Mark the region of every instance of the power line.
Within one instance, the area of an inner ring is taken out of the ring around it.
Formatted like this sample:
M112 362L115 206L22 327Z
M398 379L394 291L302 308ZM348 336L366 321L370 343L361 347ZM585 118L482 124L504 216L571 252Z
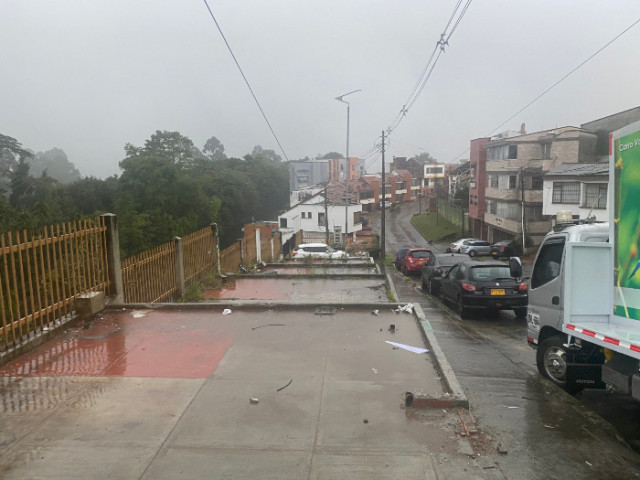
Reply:
M249 90L260 111L272 134L284 156L287 161L290 161L284 150L272 126L267 117L250 84L237 59L230 46L230 45L225 36L207 1L208 0L203 0L206 7L231 55L237 67Z
M639 18L622 31L573 69L566 74L519 110L504 121L485 136L489 137L498 130L540 99L567 78L591 60L637 24L640 23L640 18ZM454 161L471 150L468 148L452 159Z
M581 63L549 87L527 104L506 120L491 131L487 136L491 135L526 109L545 95L563 81L579 69L596 56L624 34L640 22L640 18L633 23L616 36Z

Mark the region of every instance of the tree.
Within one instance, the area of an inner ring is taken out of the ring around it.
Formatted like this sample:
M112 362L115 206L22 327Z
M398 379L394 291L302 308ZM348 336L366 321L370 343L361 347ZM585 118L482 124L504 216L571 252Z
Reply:
M256 158L263 158L275 162L281 162L281 158L274 150L264 149L259 145L255 145L250 155L250 156Z
M336 152L330 152L326 154L321 156L322 155L318 155L317 158L320 159L342 159L345 157L341 154Z
M9 193L10 188L9 184L11 180L11 172L16 168L19 161L24 160L33 156L31 152L23 148L21 144L15 139L6 135L0 134L0 194L5 193Z
M227 157L224 152L224 146L214 135L206 141L202 151L205 155L208 158L212 161L218 161L223 160Z
M435 163L438 161L428 153L424 152L412 157L416 160L420 162L427 163Z
M178 132L163 131L157 130L145 143L145 147L137 147L129 143L126 144L124 148L128 158L144 155L159 156L167 159L173 164L181 166L187 166L191 164L195 158L203 156L202 154L188 137L183 136Z
M48 176L62 183L70 183L81 178L80 173L73 163L69 161L65 152L58 148L54 148L45 152L38 152L29 160L30 170L31 174L35 177L41 176L44 172Z

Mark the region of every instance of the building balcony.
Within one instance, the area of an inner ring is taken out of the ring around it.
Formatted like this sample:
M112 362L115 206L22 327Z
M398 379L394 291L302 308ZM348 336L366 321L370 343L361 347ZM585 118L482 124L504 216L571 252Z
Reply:
M520 234L522 233L521 226L521 220L516 220L508 219L494 214L484 213L484 219L485 223L514 235ZM551 230L551 221L545 220L532 222L526 221L525 217L527 235L546 234Z
M487 199L522 202L522 194L520 189L507 189L487 188L485 191L485 198ZM525 190L525 203L530 204L543 204L543 197L542 190Z

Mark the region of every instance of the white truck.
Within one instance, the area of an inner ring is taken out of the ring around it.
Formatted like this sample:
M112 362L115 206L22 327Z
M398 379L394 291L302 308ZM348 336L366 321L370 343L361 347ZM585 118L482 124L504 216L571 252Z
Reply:
M640 258L638 254L640 243L640 122L630 125L610 135L609 148L610 160L608 197L609 223L558 225L544 239L537 252L530 280L528 314L528 343L537 349L537 363L540 373L570 392L586 388L610 388L640 400Z

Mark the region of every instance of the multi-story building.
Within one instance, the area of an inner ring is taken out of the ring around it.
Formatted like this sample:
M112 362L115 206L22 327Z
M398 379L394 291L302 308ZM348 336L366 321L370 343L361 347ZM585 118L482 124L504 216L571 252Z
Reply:
M595 152L597 138L595 134L576 127L569 126L530 134L523 133L516 136L505 135L494 137L484 145L487 155L486 166L484 223L487 230L487 239L492 242L505 239L526 237L527 246L538 245L551 226L549 219L543 216L543 175L559 165L566 163L594 163L596 159Z
M487 230L484 223L485 206L486 174L487 151L485 145L492 139L488 138L480 138L471 140L470 149L469 174L469 209L470 231L472 236L483 239L487 239Z
M303 160L294 160L289 162L289 171L290 183L289 188L290 192L301 190L310 187L318 185L325 184L329 181L329 164L330 160L322 159L305 159Z

